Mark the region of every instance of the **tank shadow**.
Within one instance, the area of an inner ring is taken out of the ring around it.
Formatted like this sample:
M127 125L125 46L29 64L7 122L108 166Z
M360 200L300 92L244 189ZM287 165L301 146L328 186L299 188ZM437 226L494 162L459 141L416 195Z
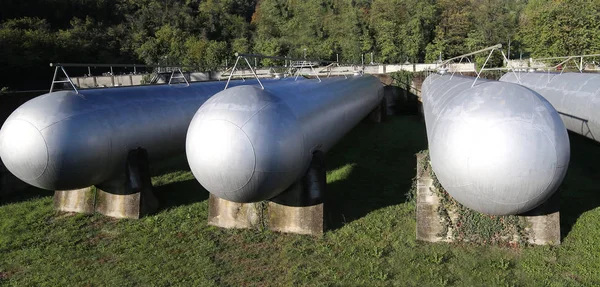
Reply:
M569 136L571 148L571 156L568 170L564 180L558 191L561 199L560 206L561 238L563 239L567 236L578 219L585 212L600 206L600 166L597 161L600 156L600 144L575 133L569 132Z
M187 176L185 180L168 179L169 183L162 185L157 185L153 187L153 192L159 203L158 212L177 206L187 205L203 201L208 199L209 194L199 183L195 178ZM186 172L190 171L185 154L180 154L158 162L150 166L152 176L164 176L173 172Z
M198 181L192 178L192 179L171 183L155 187L153 190L154 194L158 200L159 204L158 212L174 207L179 206L187 205L208 200L209 194L198 182Z
M17 191L11 194L7 195L0 195L0 206L6 205L8 204L22 202L42 197L53 196L54 191L46 190L38 188L33 186L29 186L23 190Z
M356 127L339 142L327 155L325 161L328 182L325 193L327 230L333 230L341 227L345 224L360 218L375 210L389 206L404 203L407 199L406 194L410 191L415 173L416 162L415 153L427 148L425 126L420 116L390 116L386 122L377 124L363 122Z

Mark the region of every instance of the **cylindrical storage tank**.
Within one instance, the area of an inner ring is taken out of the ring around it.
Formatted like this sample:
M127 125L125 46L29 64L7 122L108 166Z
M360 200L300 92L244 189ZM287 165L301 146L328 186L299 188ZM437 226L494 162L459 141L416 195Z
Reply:
M567 132L556 110L540 95L524 87L515 84L479 79L473 87L475 78L469 77L433 74L426 79L422 87L423 106L429 145L431 165L440 183L452 197L465 206L480 212L492 215L500 215L519 214L533 209L548 199L556 190L565 176L570 156L569 141Z
M582 73L514 73L510 72L505 75L499 80L505 82L518 83L537 92L549 101L561 115L561 117L567 129L573 132L583 135L596 141L600 141L600 74Z
M196 179L210 192L218 197L235 202L255 202L272 198L280 193L302 177L306 171L315 152L327 152L336 142L379 105L383 96L382 85L377 78L370 76L345 78L329 78L319 82L315 80L307 80L303 82L283 82L266 85L264 91L256 86L239 86L220 92L204 104L198 111L191 122L186 139L186 152L189 164Z
M42 95L23 104L9 116L0 131L0 157L10 172L23 181L37 187L50 190L66 190L86 187L103 182L124 169L127 154L130 150L140 147L146 149L151 161L175 154L184 152L186 130L195 112L209 97L224 89L226 82L206 82L187 85L176 85L144 86L80 90L78 94L73 91L60 91ZM237 81L231 85L238 85L244 82ZM246 81L246 83L256 83L256 81Z

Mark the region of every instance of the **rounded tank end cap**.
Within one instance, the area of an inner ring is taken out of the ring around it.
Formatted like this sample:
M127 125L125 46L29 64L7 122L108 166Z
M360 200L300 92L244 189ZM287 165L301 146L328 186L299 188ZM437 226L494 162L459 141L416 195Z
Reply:
M212 193L220 197L227 199L227 194L241 189L248 184L254 173L256 160L253 146L245 132L231 122L223 120L209 120L201 123L193 133L194 136L189 137L187 141L187 156L194 175L203 186Z
M12 119L5 123L0 131L0 156L4 164L10 172L20 179L33 185L35 180L41 177L44 173L48 164L48 149L44 138L38 129L26 120Z

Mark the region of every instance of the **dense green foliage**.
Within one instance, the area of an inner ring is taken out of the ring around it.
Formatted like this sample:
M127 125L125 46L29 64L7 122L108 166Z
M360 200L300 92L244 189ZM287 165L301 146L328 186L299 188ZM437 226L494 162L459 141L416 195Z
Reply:
M570 135L572 152L569 170L560 190L563 243L559 246L502 247L495 245L428 243L415 241L415 205L404 198L415 175L415 152L426 148L425 127L420 117L391 117L383 124L361 123L327 154L327 190L330 228L321 238L256 230L226 230L207 225L208 195L189 171L160 168L153 180L157 195L163 204L159 213L137 220L117 220L98 215L71 215L55 212L52 208L52 192L40 192L37 198L13 198L10 203L0 203L0 285L13 286L598 286L600 282L600 228L600 197L597 159L600 155L599 144L578 135Z
M35 0L31 1L7 1L0 11L0 64L7 72L0 80L0 87L8 86L12 89L46 88L50 72L48 62L66 62L174 64L194 65L202 69L213 69L232 59L234 52L253 52L271 55L317 58L333 60L338 54L342 62L360 63L362 54L366 54L364 62L370 62L370 53L374 54L374 62L387 63L435 61L440 57L447 58L499 43L510 45L512 55L548 56L596 53L600 51L600 0L582 1L548 0L301 0L117 0ZM262 64L274 64L272 60L264 60ZM494 62L502 63L498 57Z

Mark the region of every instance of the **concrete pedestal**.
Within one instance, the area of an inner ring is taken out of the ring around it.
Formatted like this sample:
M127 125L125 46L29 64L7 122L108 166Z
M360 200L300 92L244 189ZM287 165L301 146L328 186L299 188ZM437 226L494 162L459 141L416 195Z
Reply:
M210 194L209 199L209 210L208 221L210 225L226 228L266 228L279 232L315 235L322 235L325 227L324 220L324 211L323 196L326 183L324 157L323 153L315 153L309 169L303 178L281 194L267 202L251 203L237 203L218 198Z
M324 231L324 207L322 203L317 205L301 207L287 206L273 202L269 202L268 209L268 219L269 229L278 232L302 234L315 235L322 235Z
M158 208L158 202L153 193L149 169L148 157L147 152L143 149L139 148L129 152L126 166L122 172L118 174L112 179L97 185L98 186L74 190L56 191L54 198L54 206L56 210L70 212L87 213L91 215L94 211L111 217L120 218L132 218L136 219L148 214L155 212Z
M139 148L129 152L127 160L127 166L124 174L97 186L96 205L96 211L107 216L118 218L131 218L136 219L154 212L158 209L158 202L152 191L151 179L149 170L148 153L143 149Z
M452 242L452 230L444 230L443 220L438 213L438 209L441 203L441 199L436 192L434 185L434 181L431 175L431 171L425 162L424 155L418 153L417 158L417 175L416 179L417 183L416 206L416 239L429 242L437 242L441 241L448 242Z
M541 245L549 244L550 245L559 245L561 241L560 228L560 195L557 191L553 196L540 206L524 214L522 214L531 225L526 230L530 235L528 239L530 244Z
M55 191L54 198L54 209L59 211L68 212L72 212L88 214L93 214L95 209L95 203L96 187L86 187L86 188L71 190Z
M437 193L431 174L430 166L425 162L424 155L420 154L417 157L417 163L416 228L416 236L417 240L432 242L449 242L454 241L452 226L452 222L456 222L457 218L456 214L451 210L448 211L448 217L441 216L437 210L441 203L441 199ZM550 199L540 206L533 210L520 216L526 220L528 226L524 229L527 234L527 239L530 244L541 245L555 245L560 244L559 194L555 193ZM512 238L519 239L519 234L511 234ZM446 224L445 220L451 220L450 224ZM450 226L448 229L444 226Z
M253 229L258 229L263 225L264 217L261 207L264 203L238 203L225 200L210 194L209 197L209 201L208 224L211 225L224 228Z

